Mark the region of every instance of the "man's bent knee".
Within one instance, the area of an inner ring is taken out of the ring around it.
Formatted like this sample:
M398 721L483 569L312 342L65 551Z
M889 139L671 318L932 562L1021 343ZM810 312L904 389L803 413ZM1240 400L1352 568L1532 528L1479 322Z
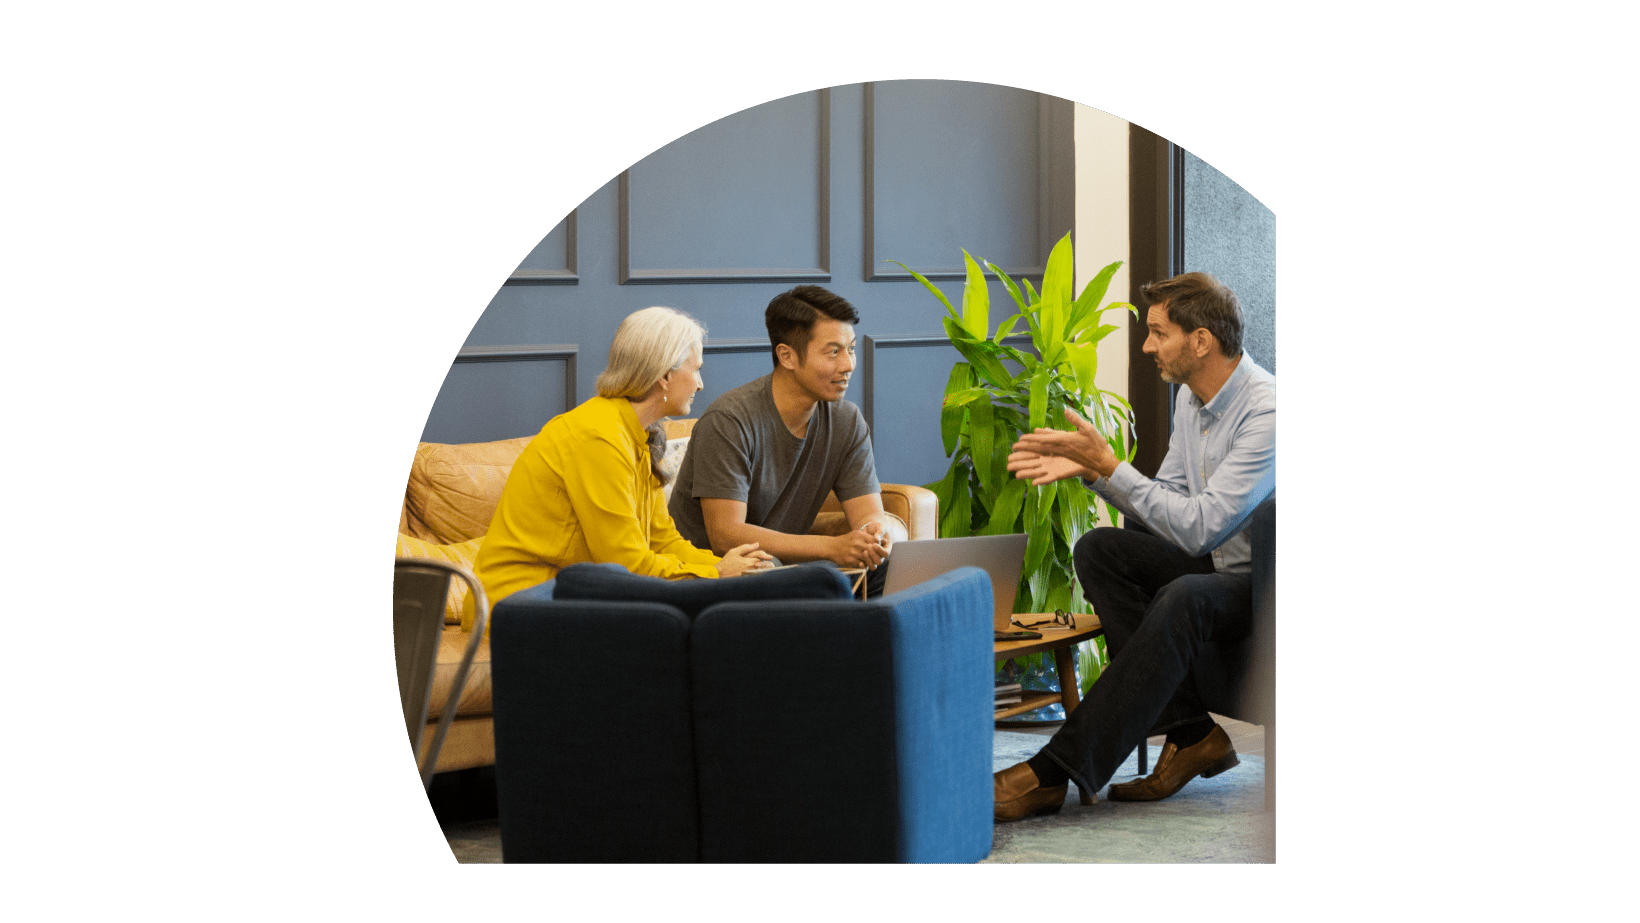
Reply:
M1130 544L1133 537L1138 534L1130 530L1106 526L1095 528L1083 534L1074 547L1073 556L1078 559L1108 558L1122 548Z
M1147 618L1160 614L1173 618L1198 618L1211 615L1215 621L1227 618L1236 623L1243 609L1251 611L1250 584L1244 579L1237 579L1234 575L1211 574L1187 574L1176 578L1163 586L1153 599Z

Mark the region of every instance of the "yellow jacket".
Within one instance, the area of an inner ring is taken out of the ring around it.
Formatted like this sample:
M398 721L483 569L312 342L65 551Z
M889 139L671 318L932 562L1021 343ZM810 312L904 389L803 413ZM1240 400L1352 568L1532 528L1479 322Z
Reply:
M679 534L667 510L661 487L650 470L647 439L629 400L595 397L549 421L519 456L512 469L473 567L492 605L508 595L552 579L563 567L580 562L618 563L635 574L674 578L689 576L716 578L718 556L693 546Z

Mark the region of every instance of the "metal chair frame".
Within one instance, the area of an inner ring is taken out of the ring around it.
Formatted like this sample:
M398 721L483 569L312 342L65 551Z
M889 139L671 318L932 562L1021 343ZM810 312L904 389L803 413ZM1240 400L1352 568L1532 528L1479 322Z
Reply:
M429 787L446 734L454 720L476 652L484 636L489 616L489 603L480 582L468 569L430 558L404 556L396 558L394 596L394 641L403 709L413 757L417 755L429 710L440 637L444 630L444 610L452 575L465 581L473 595L476 618L473 631L455 675L452 687L428 748L417 763L424 788Z

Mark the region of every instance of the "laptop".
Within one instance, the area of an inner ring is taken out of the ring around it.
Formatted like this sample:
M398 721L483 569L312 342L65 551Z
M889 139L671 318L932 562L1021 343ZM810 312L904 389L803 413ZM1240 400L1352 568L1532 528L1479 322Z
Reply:
M1013 605L1021 574L1028 535L1023 534L998 535L896 542L892 548L884 591L885 595L909 588L960 567L972 565L985 570L990 576L994 598L994 629L1000 631L1012 629Z

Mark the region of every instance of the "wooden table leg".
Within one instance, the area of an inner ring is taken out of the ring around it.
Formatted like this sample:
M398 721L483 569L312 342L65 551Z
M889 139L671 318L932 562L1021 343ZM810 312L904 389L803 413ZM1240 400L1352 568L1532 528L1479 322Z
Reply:
M1067 645L1054 650L1054 658L1064 711L1067 719L1072 711L1078 706L1080 699L1078 682L1075 668L1077 649L1077 645Z

